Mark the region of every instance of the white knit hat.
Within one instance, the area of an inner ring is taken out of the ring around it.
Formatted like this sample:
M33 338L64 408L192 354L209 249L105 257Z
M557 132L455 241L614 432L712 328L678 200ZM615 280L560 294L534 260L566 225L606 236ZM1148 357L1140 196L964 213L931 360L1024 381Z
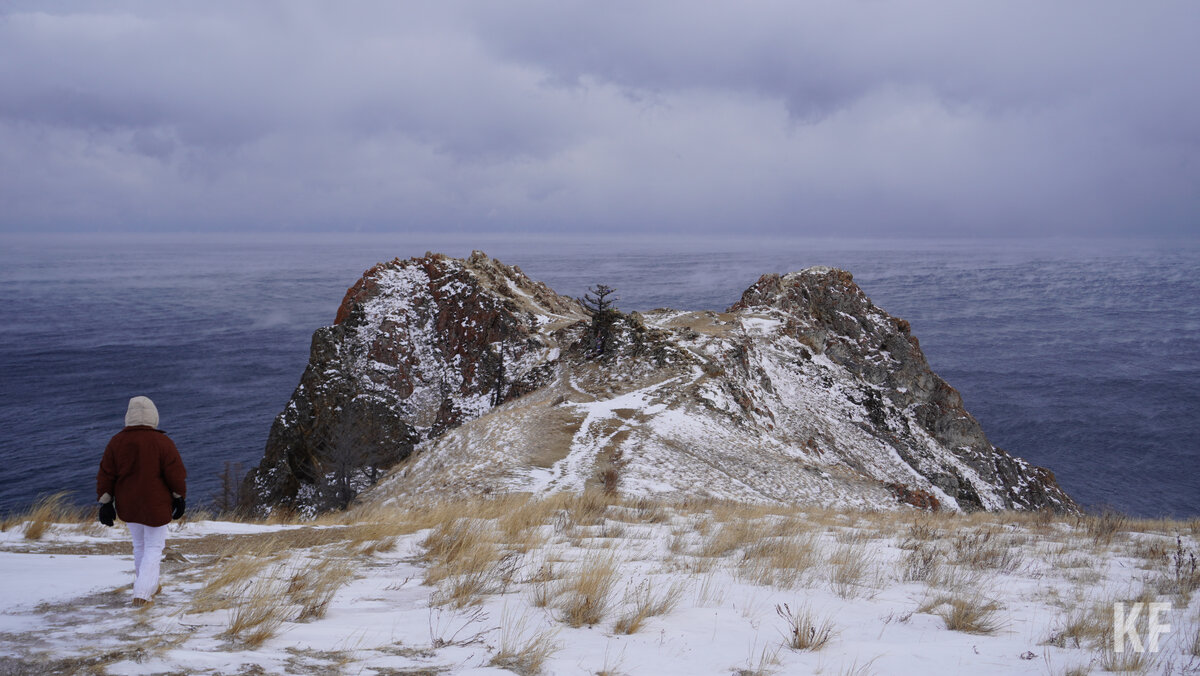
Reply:
M155 405L150 399L144 396L136 396L130 399L125 419L125 426L145 425L157 428L159 420L159 415Z

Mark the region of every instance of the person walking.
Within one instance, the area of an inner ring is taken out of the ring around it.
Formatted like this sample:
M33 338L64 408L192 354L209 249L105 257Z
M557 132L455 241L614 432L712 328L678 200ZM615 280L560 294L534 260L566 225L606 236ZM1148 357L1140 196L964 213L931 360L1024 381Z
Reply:
M97 476L97 497L101 504L98 516L100 522L106 526L112 526L117 515L127 524L133 545L135 580L133 588L133 605L145 606L159 590L159 570L169 522L182 516L186 505L186 470L176 446L166 433L158 429L159 415L154 403L147 397L137 396L130 399L125 417L125 427L113 437L106 446Z

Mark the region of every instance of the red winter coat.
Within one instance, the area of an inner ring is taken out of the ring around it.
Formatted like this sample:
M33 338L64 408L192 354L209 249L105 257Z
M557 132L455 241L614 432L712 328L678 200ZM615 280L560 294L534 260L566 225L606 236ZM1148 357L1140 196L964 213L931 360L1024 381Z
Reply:
M112 438L105 449L97 477L97 499L107 494L113 496L118 515L123 521L150 526L161 526L171 522L172 492L186 498L186 470L176 446L164 432L147 425L128 426Z

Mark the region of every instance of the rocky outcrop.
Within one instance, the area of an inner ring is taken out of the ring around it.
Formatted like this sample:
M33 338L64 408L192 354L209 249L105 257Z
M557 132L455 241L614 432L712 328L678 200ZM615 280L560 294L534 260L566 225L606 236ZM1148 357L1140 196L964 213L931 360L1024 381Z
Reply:
M421 441L431 439L501 403L541 387L553 377L559 356L555 332L585 319L579 304L526 277L518 268L506 266L478 252L465 261L434 254L415 259L377 264L348 290L332 325L314 332L309 363L289 403L273 423L262 462L245 479L251 507L282 506L310 512L337 506L377 479L381 472L407 457Z
M959 393L931 370L916 338L911 335L909 323L879 310L853 281L851 273L827 268L813 268L784 276L767 274L745 291L741 300L730 308L730 312L761 310L775 311L785 318L783 334L822 354L861 381L861 403L876 434L887 440L904 462L968 510L999 506L985 503L974 486L979 482L1004 488L1001 506L1008 508L1034 508L1070 503L1049 470L1032 466L991 445L975 418L966 411ZM913 429L913 422L974 473L971 481L930 451Z
M662 310L621 316L612 348L598 358L586 339L587 318L582 306L477 251L466 261L434 255L376 265L348 291L333 325L315 332L310 362L292 399L273 425L263 462L246 480L255 507L314 510L340 506L398 462L415 454L401 472L391 472L367 498L380 500L449 492L578 490L619 468L621 489L626 492L874 507L906 504L927 509L1076 509L1050 473L992 446L954 389L933 373L907 323L874 306L847 272L825 268L761 277L726 313Z

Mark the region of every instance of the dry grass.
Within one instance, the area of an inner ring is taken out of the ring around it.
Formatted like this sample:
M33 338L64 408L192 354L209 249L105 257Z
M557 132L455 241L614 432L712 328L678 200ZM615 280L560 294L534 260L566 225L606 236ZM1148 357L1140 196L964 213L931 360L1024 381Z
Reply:
M5 521L11 519L13 524L22 522L26 522L24 536L26 540L40 540L53 524L60 523L69 523L74 524L81 523L85 517L85 509L67 503L67 493L61 492L39 498L27 514L9 517Z
M1059 625L1046 640L1047 644L1062 648L1072 647L1081 648L1086 646L1099 647L1103 645L1106 637L1111 637L1113 616L1110 603L1106 609L1105 604L1099 603L1091 607L1077 607L1067 610L1061 620Z
M901 579L907 582L929 582L936 579L941 574L943 562L943 554L938 548L925 542L918 541L917 546L909 550L902 560Z
M457 608L481 603L483 594L500 591L511 580L515 558L503 556L500 549L491 538L491 530L488 522L476 519L459 518L438 524L421 544L425 549L424 560L430 564L426 571L425 583L431 585L445 582L432 601L437 604L449 604Z
M638 632L647 618L668 614L677 604L685 589L684 585L679 582L672 583L667 589L660 594L656 594L651 582L647 579L626 593L626 603L633 607L617 621L614 627L614 632L618 634L632 634Z
M952 550L954 557L954 563L978 570L993 570L1010 574L1018 570L1024 561L1018 548L1004 538L996 528L987 528L959 535L952 540Z
M1108 641L1100 651L1099 665L1106 671L1111 672L1142 674L1148 673L1157 661L1158 653L1152 653L1148 651L1136 651L1126 648L1123 652L1117 653L1112 643Z
M872 565L872 557L859 545L842 545L835 550L829 560L831 589L840 597L844 599L855 598L863 592L865 587L865 578Z
M1195 552L1189 548L1185 548L1181 536L1176 537L1176 546L1167 559L1166 565L1160 571L1155 586L1159 593L1177 596L1182 605L1186 605L1190 602L1191 594L1200 588L1200 569Z
M939 538L941 534L941 530L938 526L936 521L931 516L923 515L914 521L906 530L901 546L903 548L911 548L917 544L930 541Z
M610 505L614 504L616 500L615 496L607 495L600 489L589 487L581 493L560 493L549 496L545 499L555 511L561 510L565 516L568 525L589 526L599 523L604 517Z
M1127 516L1118 512L1110 510L1106 510L1098 515L1086 515L1079 518L1079 524L1097 547L1111 545L1117 534L1129 528L1130 522Z
M740 564L740 570L743 577L757 584L774 586L785 588L797 585L803 574L814 566L818 559L817 543L814 536L803 536L766 539L746 546L744 556Z
M291 610L288 598L282 591L281 586L272 576L265 576L257 579L253 584L249 585L239 597L230 616L228 627L222 636L237 640L246 648L254 649L273 636Z
M522 676L532 676L542 673L546 660L563 647L555 639L558 630L528 631L529 617L525 616L515 620L509 617L506 609L502 616L501 623L500 649L488 664L509 670Z
M786 621L786 628L784 632L784 645L793 650L820 651L836 633L831 617L817 618L809 606L801 606L794 612L787 603L775 606L776 614Z
M293 604L300 607L294 621L300 622L324 618L330 602L338 590L351 580L353 569L345 560L328 556L322 559L308 563L302 567L293 569L285 592Z
M998 617L1000 607L998 603L975 596L973 597L943 597L937 614L942 617L947 629L972 634L993 634L1005 625Z
M1200 624L1196 625L1192 629L1184 646L1184 653L1192 657L1200 657Z
M188 612L193 613L203 613L229 607L234 604L250 584L250 579L257 574L277 557L281 550L278 538L254 539L236 542L218 553L215 562L215 573L193 596Z
M563 579L558 589L557 608L560 612L562 621L572 627L597 624L604 618L609 609L612 590L616 580L616 564L614 559L610 556L594 559Z
M700 549L699 555L703 557L721 557L731 552L757 542L762 538L763 534L757 523L747 520L725 521L716 532L704 542Z

